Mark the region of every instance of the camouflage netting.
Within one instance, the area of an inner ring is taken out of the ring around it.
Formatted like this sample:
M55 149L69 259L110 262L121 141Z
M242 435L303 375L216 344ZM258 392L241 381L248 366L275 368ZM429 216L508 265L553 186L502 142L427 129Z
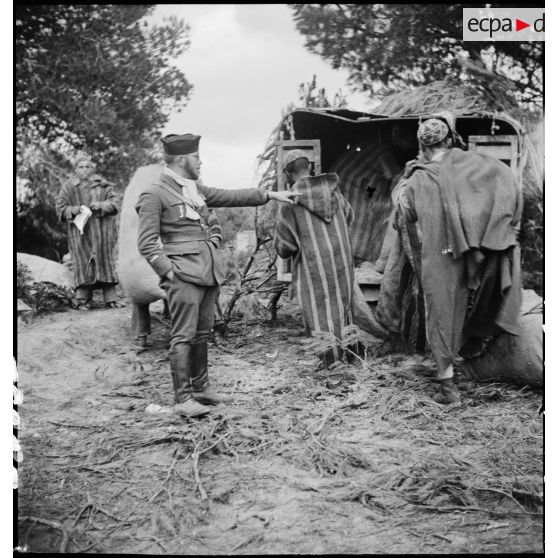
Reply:
M522 147L522 160L519 167L524 169L523 176L523 187L527 196L542 197L544 148L542 141L542 118L521 108L510 93L510 84L506 78L490 74L490 79L486 76L483 81L478 80L467 83L451 77L422 86L386 96L378 106L374 107L373 113L393 117L430 114L445 110L453 112L457 116L481 111L486 112L493 112L515 122L526 131Z
M465 82L455 77L448 77L442 80L434 81L426 85L406 90L386 96L373 110L374 113L389 116L401 116L433 113L442 110L447 110L460 114L482 111L493 111L499 113L505 113L516 119L520 119L523 113L510 93L511 87L505 78L492 74L490 83L473 80Z
M385 96L381 103L373 108L374 114L396 117L433 113L443 110L448 110L460 114L486 110L487 107L479 91L471 87L466 87L449 78L423 86Z

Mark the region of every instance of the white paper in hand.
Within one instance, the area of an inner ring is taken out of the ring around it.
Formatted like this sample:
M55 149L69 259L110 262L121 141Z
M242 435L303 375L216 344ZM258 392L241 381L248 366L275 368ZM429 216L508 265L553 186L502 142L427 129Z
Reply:
M75 218L73 222L79 230L82 236L85 225L92 214L92 211L87 207L81 204L80 208L80 212Z

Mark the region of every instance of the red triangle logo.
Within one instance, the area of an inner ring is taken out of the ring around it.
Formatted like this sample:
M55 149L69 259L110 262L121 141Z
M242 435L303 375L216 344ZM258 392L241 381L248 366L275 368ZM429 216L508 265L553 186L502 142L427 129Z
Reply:
M516 31L519 31L531 26L531 25L521 20L516 18Z

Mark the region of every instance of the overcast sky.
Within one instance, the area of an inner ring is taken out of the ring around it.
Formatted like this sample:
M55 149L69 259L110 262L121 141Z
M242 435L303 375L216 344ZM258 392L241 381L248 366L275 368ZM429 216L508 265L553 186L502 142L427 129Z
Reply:
M163 133L196 133L201 135L202 178L208 186L227 188L252 187L253 183L255 159L262 150L270 133L281 117L281 108L298 100L298 86L316 74L319 87L325 87L331 102L335 92L343 87L350 107L362 110L367 109L367 98L359 94L351 94L346 83L347 72L334 70L318 56L310 53L304 48L304 38L295 28L291 9L285 4L221 5L184 4L180 5L158 5L154 17L157 22L164 16L176 15L191 26L191 47L175 62L194 86L189 103L185 109L172 115Z

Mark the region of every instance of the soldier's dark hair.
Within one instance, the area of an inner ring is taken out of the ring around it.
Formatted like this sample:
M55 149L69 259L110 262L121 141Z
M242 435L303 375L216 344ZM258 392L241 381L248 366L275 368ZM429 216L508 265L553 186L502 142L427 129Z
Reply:
M163 156L163 157L165 164L170 165L176 161L180 155L173 155L164 153Z

